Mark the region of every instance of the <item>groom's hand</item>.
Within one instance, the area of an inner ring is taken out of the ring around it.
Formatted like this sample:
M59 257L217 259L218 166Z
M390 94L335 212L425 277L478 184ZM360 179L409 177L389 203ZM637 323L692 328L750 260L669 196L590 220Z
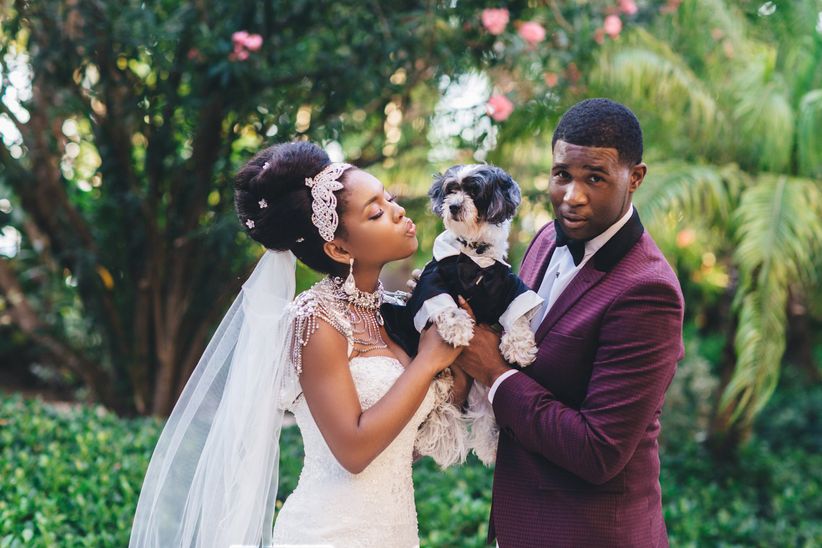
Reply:
M470 343L457 358L455 364L476 380L487 387L491 386L500 375L512 368L504 359L499 350L500 336L497 332L485 325L477 324L474 330L474 335ZM458 304L474 318L474 314L469 304L460 296Z
M468 394L475 379L471 377L454 362L450 368L454 380L450 397L450 403L460 409L464 409L467 402Z

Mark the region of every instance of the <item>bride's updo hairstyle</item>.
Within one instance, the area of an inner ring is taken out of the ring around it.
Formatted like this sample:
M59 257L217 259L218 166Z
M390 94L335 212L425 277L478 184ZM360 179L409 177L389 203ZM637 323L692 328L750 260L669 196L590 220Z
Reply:
M271 250L280 251L291 250L304 264L321 273L339 275L348 267L335 262L323 251L324 241L311 220L312 211L311 190L305 183L305 179L315 176L332 162L324 150L315 144L307 142L295 142L271 146L256 154L235 176L235 208L243 227L254 240ZM345 206L345 189L334 192L337 198L337 213L341 220ZM345 236L345 229L340 220L335 236ZM338 180L344 184L346 173Z

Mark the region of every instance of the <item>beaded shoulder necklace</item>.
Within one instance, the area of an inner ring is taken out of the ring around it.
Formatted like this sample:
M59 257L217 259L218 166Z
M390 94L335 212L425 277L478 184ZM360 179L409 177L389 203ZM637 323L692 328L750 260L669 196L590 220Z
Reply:
M291 358L297 373L301 373L302 365L302 351L317 328L317 319L323 319L345 337L357 355L365 354L374 350L388 348L381 335L380 326L384 324L379 309L383 299L384 290L381 281L375 292L371 293L361 291L355 288L350 294L343 290L344 281L340 278L326 277L298 296L291 305L292 327Z

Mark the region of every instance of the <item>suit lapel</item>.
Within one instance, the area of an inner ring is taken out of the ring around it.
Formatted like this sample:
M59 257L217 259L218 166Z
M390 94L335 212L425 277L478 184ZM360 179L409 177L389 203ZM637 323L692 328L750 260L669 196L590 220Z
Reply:
M560 295L543 320L535 335L535 340L538 345L560 318L573 307L576 302L589 290L602 280L640 239L645 230L635 208L629 221L614 234L581 269ZM538 268L533 269L538 275L535 280L527 284L537 292L556 246L556 239L551 243L549 252Z
M535 260L536 268L523 268L520 275L524 283L535 292L538 291L552 256L556 248L556 242L551 242L545 255Z
M573 306L585 293L602 280L606 272L595 269L593 262L589 260L582 268L560 295L547 314L540 325L535 335L535 341L538 345L549 331L564 314L570 310Z
M556 247L555 239L551 231L553 227L553 223L548 223L542 228L537 233L534 240L525 252L521 265L519 275L525 284L534 291L538 291L540 285L545 272Z

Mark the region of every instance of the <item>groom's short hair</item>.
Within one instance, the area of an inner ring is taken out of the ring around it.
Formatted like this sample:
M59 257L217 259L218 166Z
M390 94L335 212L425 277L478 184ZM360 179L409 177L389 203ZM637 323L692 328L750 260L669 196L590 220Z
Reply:
M552 140L552 150L558 139L579 146L609 148L615 148L618 152L620 162L633 166L642 161L643 145L641 128L638 120L632 111L620 103L604 98L596 98L582 101L571 107L561 118L554 132Z

